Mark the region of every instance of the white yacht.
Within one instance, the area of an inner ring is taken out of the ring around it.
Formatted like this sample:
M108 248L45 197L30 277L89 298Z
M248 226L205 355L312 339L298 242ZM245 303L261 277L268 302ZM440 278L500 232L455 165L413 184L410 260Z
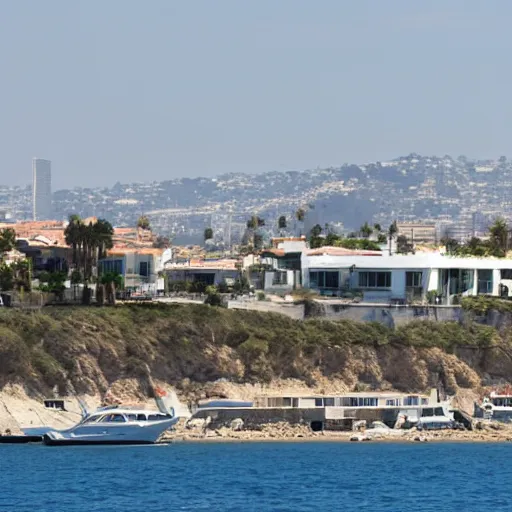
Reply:
M503 389L496 391L492 391L489 396L484 398L481 403L475 403L475 409L474 413L475 417L484 419L504 422L508 422L512 421L512 390L509 386Z
M35 435L42 436L44 443L48 445L75 445L98 444L151 444L156 442L164 432L177 423L180 417L188 417L180 409L176 415L175 407L182 407L174 393L169 394L161 389L156 387L155 392L158 411L139 406L129 406L115 405L99 408L93 412L89 412L84 402L80 398L78 401L82 410L82 418L80 422L71 428L58 430L47 427L33 427L21 428L25 435Z
M157 411L118 406L111 406L98 409L93 413L87 415L75 426L65 430L48 430L43 437L43 442L48 445L122 444L154 444L163 433L175 424L179 420L177 416Z

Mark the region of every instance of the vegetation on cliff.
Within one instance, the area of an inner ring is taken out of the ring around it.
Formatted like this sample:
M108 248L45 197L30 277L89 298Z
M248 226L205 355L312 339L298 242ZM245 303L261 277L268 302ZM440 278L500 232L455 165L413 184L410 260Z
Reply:
M38 312L22 312L6 308L0 312L0 388L8 382L21 382L30 390L44 393L57 386L62 393L103 392L117 379L129 377L161 379L179 387L189 383L205 383L224 378L234 382L269 382L276 379L296 378L312 385L319 376L344 380L348 387L396 388L413 391L439 385L451 392L459 387L478 387L482 377L507 378L512 369L512 337L491 327L471 322L464 326L453 322L439 323L419 321L391 330L380 324L345 321L310 320L301 322L276 314L228 310L202 305L125 305L111 308L51 308Z

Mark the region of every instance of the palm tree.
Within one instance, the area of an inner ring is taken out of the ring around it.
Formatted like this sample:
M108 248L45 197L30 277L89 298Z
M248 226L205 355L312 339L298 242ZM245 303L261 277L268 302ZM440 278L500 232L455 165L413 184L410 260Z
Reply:
M361 226L360 231L363 237L365 238L369 238L373 231L373 228L367 223L369 222L365 222L363 226Z
M284 230L288 227L287 226L286 216L282 215L278 218L278 229L283 230Z
M305 209L301 208L299 208L295 213L295 217L299 224L302 225L299 232L299 236L302 236L302 231L304 224L306 213Z
M489 228L490 242L494 255L501 257L505 256L508 249L508 235L509 229L507 223L502 217L496 219L493 225Z
M79 216L75 215L70 217L68 226L66 227L65 234L66 243L72 247L73 251L73 258L74 270L78 272L84 284L82 299L84 303L88 304L90 300L90 294L89 285L93 280L93 271L98 265L98 261L106 256L108 249L112 248L113 242L114 229L110 223L103 219L99 219L95 223L91 222L87 225L81 220Z
M79 267L80 265L79 250L81 246L80 229L80 225L83 223L78 215L71 215L69 218L69 222L65 229L65 240L67 245L71 246L72 250L72 262L75 267Z
M388 229L389 245L389 253L391 256L392 252L392 241L395 237L398 231L396 220L391 223Z
M213 237L214 236L213 231L211 227L209 227L204 230L204 241L209 240L211 240Z

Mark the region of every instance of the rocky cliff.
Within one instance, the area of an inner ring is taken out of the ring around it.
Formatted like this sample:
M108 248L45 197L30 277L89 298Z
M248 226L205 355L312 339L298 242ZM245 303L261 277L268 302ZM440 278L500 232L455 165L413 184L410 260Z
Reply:
M277 314L229 310L199 305L126 305L113 308L49 308L39 312L23 312L5 308L0 313L0 388L10 385L22 385L29 395L39 396L52 393L56 388L62 394L104 395L107 390L120 389L120 384L131 382L128 394L149 393L149 378L173 384L182 397L196 398L212 395L251 395L293 386L313 388L318 391L343 391L349 389L394 389L423 392L434 385L451 394L464 389L478 390L482 386L509 380L512 373L512 328L507 320L497 324L496 316L486 311L494 320L494 326L483 325L482 313L473 320L466 315L465 323L417 321L392 330L380 324L322 320L297 321Z

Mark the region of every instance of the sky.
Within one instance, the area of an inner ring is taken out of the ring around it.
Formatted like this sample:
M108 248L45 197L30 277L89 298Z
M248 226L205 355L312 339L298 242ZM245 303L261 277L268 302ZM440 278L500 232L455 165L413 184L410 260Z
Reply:
M32 156L52 160L53 189L77 186L110 186L117 182L147 182L182 177L213 176L221 173L299 170L388 159L412 153L493 158L502 155L512 156L512 85L510 21L512 14L511 0L356 0L0 0L0 185L30 184Z

